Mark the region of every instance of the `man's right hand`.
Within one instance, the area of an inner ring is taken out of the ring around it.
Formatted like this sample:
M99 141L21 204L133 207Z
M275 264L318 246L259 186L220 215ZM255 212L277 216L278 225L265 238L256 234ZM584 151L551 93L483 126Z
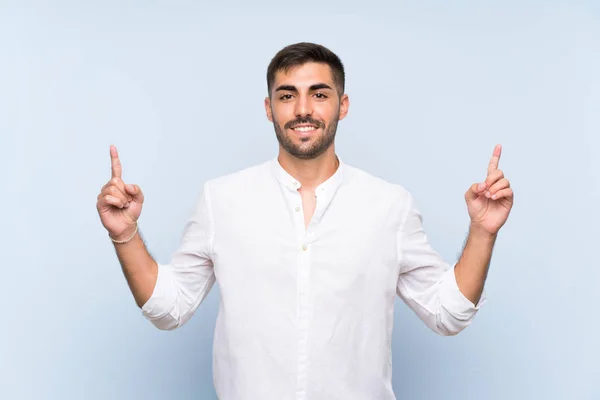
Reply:
M136 223L141 213L144 197L142 192L138 185L125 184L121 178L122 168L116 147L111 145L110 149L112 176L110 180L103 186L101 192L97 198L97 209L102 223L112 238L116 240L121 240L126 239L132 235L136 228Z

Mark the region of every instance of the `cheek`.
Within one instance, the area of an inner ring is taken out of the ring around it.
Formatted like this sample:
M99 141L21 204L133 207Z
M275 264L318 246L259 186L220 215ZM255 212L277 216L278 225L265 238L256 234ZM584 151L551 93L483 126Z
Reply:
M327 103L323 103L319 107L315 107L316 114L321 120L328 121L332 121L337 119L339 115L339 108L337 104Z
M272 113L271 111L273 122L281 126L282 127L288 122L295 119L295 114L294 116L293 110L290 110L285 107L278 107L275 109L272 108Z

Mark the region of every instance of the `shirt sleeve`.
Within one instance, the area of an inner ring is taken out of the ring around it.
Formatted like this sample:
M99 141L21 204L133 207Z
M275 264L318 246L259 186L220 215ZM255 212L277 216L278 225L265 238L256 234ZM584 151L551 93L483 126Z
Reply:
M486 299L485 291L476 306L462 294L458 288L454 271L455 264L451 266L442 259L429 243L422 224L422 215L415 205L412 197L409 193L409 205L405 223L401 226L398 232L398 242L400 270L397 285L397 294L429 328L441 335L455 335L468 326Z
M206 183L196 206L184 229L180 245L173 255L169 264L158 264L158 275L154 290L150 298L142 307L142 314L159 329L170 330L180 327L187 322L208 294L215 282L213 263L211 257L214 229L208 184Z

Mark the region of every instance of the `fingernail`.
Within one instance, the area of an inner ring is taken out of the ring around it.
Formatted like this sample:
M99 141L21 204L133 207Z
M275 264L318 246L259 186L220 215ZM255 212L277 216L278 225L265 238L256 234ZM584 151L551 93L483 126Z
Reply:
M478 187L478 190L481 191L485 188L485 183L480 183Z
M490 198L491 197L491 193L488 191L489 192L485 192L487 193L485 194L487 198Z
M129 184L128 183L127 188L128 190L133 191L134 189L133 185Z
M492 200L493 198L495 200L497 196L497 194L495 194L492 196Z

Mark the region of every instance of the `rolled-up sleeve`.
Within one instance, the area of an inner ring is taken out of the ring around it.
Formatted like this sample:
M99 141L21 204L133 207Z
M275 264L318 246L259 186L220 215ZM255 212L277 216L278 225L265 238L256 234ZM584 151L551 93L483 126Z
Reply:
M429 327L438 334L445 335L456 335L470 324L479 309L486 301L485 291L476 305L466 298L458 288L454 271L454 267L445 262L429 243L422 224L422 215L415 206L412 196L408 195L408 206L405 223L401 225L398 234L398 257L400 265L397 286L397 294L416 314Z
M211 256L214 233L214 225L210 200L209 186L206 182L195 208L185 227L179 247L168 264L158 264L158 277L152 295L142 307L142 314L159 329L170 330L180 327L188 321L208 294L215 282L215 276Z

